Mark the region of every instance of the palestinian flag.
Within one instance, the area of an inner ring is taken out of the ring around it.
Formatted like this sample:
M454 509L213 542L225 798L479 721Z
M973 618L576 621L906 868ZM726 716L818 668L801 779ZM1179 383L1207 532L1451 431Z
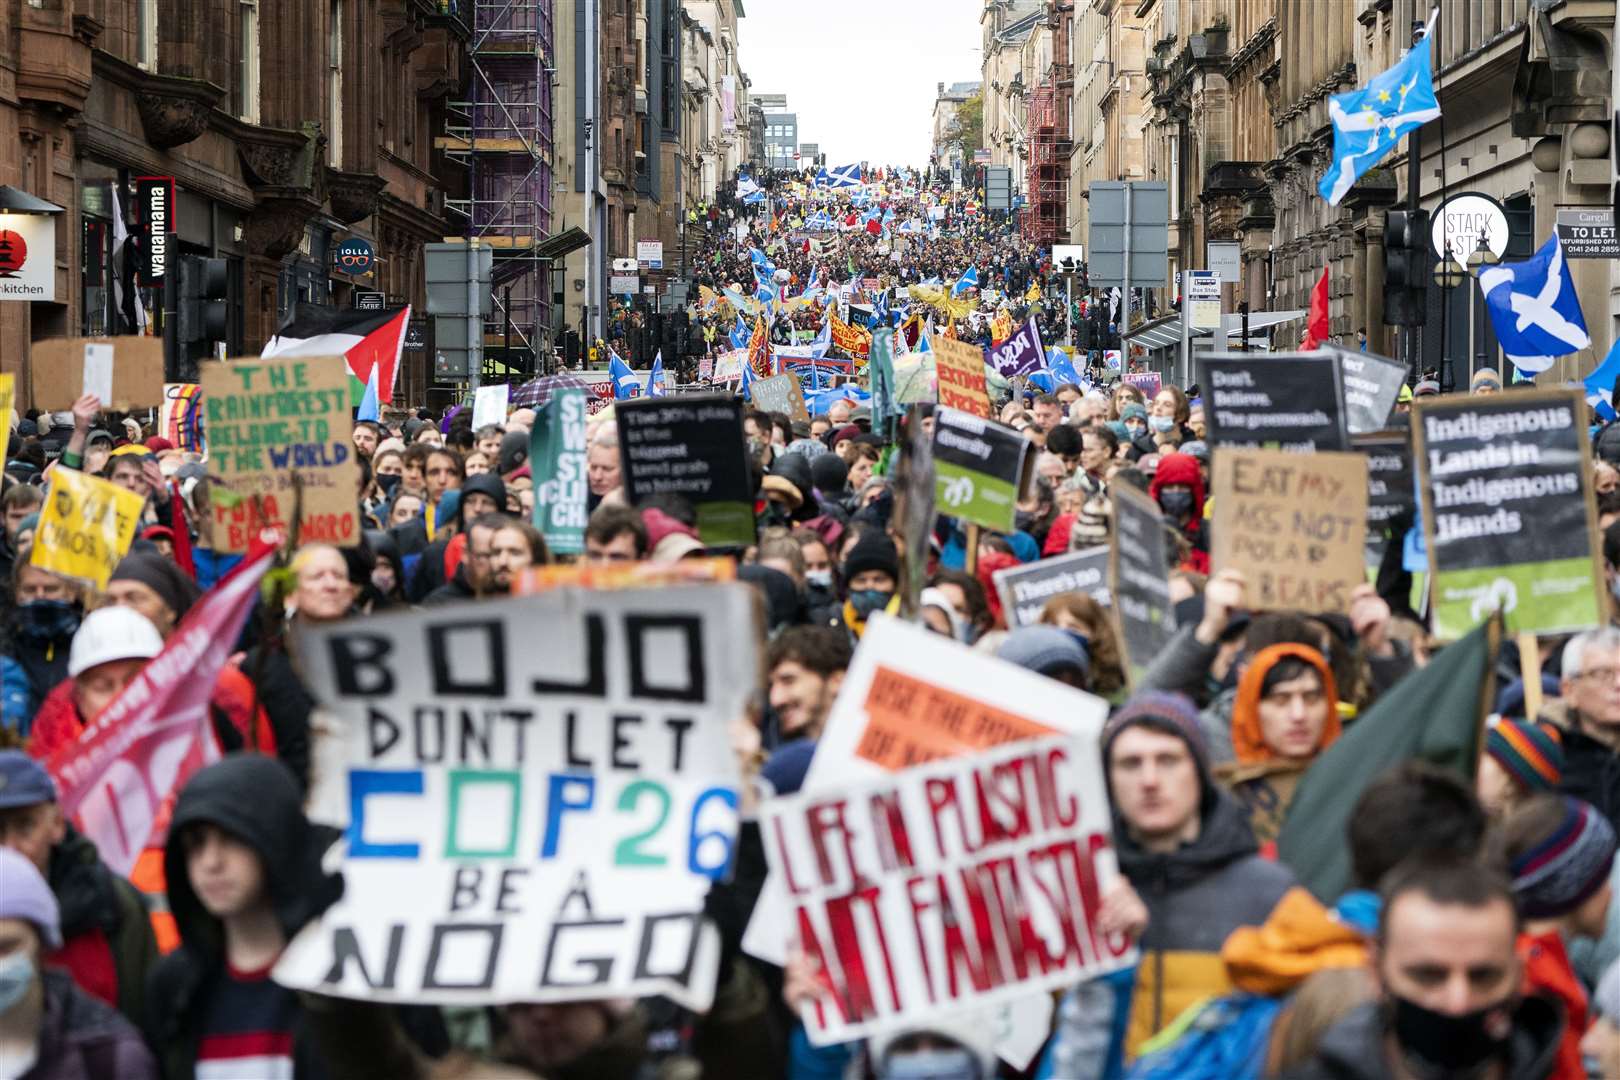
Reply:
M351 378L351 402L359 404L376 368L376 393L380 403L391 403L411 310L409 306L373 311L334 308L305 303L297 303L290 319L267 343L260 355L265 358L281 357L341 355L346 358Z
M1346 830L1355 804L1370 780L1405 760L1420 759L1455 772L1472 786L1487 713L1495 696L1492 661L1499 645L1499 618L1493 618L1441 652L1424 668L1406 676L1380 698L1307 770L1289 807L1278 841L1278 857L1323 903L1332 904L1352 885Z

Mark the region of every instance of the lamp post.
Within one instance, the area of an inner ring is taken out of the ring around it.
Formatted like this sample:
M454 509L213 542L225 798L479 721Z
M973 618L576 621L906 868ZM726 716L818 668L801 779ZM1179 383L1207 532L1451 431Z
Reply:
M1474 336L1473 369L1475 373L1485 367L1485 308L1480 302L1478 286L1470 289L1470 328ZM1498 262L1498 257L1490 248L1486 231L1481 227L1474 251L1469 254L1467 264L1470 273L1476 280L1483 269ZM1500 378L1502 374L1499 365L1498 372ZM1478 311L1477 318L1475 312L1476 307Z
M1448 292L1461 284L1465 279L1467 273L1464 267L1455 260L1448 246L1443 259L1437 264L1433 273L1433 279L1437 286ZM1454 387L1454 380L1452 376L1452 364L1448 349L1446 321L1443 316L1439 381L1442 393L1449 393ZM1449 297L1442 294L1442 304L1449 304Z

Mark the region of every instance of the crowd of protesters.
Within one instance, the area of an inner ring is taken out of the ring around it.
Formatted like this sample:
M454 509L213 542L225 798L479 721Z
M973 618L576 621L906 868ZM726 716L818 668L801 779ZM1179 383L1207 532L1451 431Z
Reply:
M996 1060L993 1024L977 1015L833 1048L808 1045L796 1016L828 977L794 949L780 967L745 954L741 934L765 881L764 850L748 801L798 791L853 655L872 620L902 606L893 444L864 407L842 399L807 422L751 411L744 428L757 494L755 543L730 555L765 611L759 710L734 732L745 810L734 874L709 896L723 939L721 984L711 1011L694 1017L659 999L506 1004L477 1011L375 1006L292 992L269 976L288 942L342 892L325 854L337 837L305 818L316 704L289 643L291 629L414 606L489 603L509 594L528 569L557 561L531 521L538 485L528 463L532 410L475 430L465 406L442 415L394 410L354 426L364 538L351 548L311 542L289 553L285 591L263 601L209 698L213 735L223 756L179 791L163 842L142 855L129 881L113 873L61 808L49 763L118 696L237 557L212 549L207 463L83 397L68 414L25 414L11 435L0 549L9 590L0 666L0 1078L517 1078L767 1077L974 1080L1021 1075L1081 1080L1123 1077L1620 1077L1620 911L1611 902L1620 794L1620 439L1597 438L1608 626L1544 644L1538 693L1508 678L1472 771L1399 763L1362 790L1344 836L1353 888L1324 899L1304 889L1275 843L1303 775L1377 703L1436 655L1397 558L1338 615L1251 610L1248 581L1210 568L1209 452L1197 389L1167 386L1151 399L1127 385L1018 396L999 413L1039 454L1012 532L974 531L942 516L934 529L917 619L933 632L1109 702L1101 747L1120 873L1107 888L1097 930L1137 941L1139 964L1062 992L1042 1050L1022 1073ZM1170 579L1180 630L1131 689L1113 619L1087 594L1054 596L1036 624L1010 629L993 573L1109 541L1120 486L1142 490L1161 507L1174 543ZM588 433L586 565L669 564L707 554L693 506L678 498L627 500L612 408L593 416ZM138 538L100 591L31 564L45 488L54 469L94 472L145 500ZM894 280L959 275L968 254L1014 289L1043 273L1028 245L970 231L894 271ZM804 278L841 269L789 249L776 265ZM716 288L745 269L719 245L711 257ZM1487 377L1470 392L1501 392Z

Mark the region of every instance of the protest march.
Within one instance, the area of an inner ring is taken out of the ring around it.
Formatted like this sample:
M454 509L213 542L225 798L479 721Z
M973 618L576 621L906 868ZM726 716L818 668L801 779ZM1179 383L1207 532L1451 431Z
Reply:
M1317 163L1313 187L1258 205L1275 162L1206 162L1220 81L1298 79L1286 49L1229 0L984 4L986 55L1023 42L1068 73L1031 90L1005 73L954 96L927 162L834 164L771 107L765 158L729 153L748 128L746 99L700 154L678 142L719 90L743 5L534 3L363 3L365 34L458 63L541 64L542 76L483 80L545 116L546 142L476 135L510 102L434 98L448 74L413 68L422 119L357 172L343 141L392 120L334 105L327 128L240 96L173 59L258 31L261 5L243 2L223 38L147 41L148 20L70 3L76 38L140 36L152 62L96 56L96 82L140 87L139 123L177 146L227 130L242 141L239 203L329 207L331 223L388 222L330 246L298 219L277 256L270 214L175 202L179 228L126 234L120 191L164 202L165 176L106 180L108 287L93 320L31 318L28 363L0 376L0 1080L1620 1080L1620 352L1591 354L1606 313L1580 301L1614 232L1603 212L1511 208L1512 245L1484 222L1453 265L1442 205L1437 260L1402 261L1408 237L1385 233L1394 290L1446 272L1479 295L1414 307L1347 341L1357 286L1334 261L1299 310L1260 311L1253 229L1337 208L1335 244L1398 218L1395 146L1421 171L1440 76L1421 13L1394 66L1359 58L1271 124L1315 117L1292 155ZM1580 117L1579 159L1562 175L1608 192L1609 63L1566 2L1518 4L1515 29L1450 28L1524 48L1519 77L1479 83L1545 113ZM1159 159L1091 185L1084 246L1043 215L1060 162L1114 136L1119 98L1143 95L1177 121L1204 200L1135 220L1133 183L1165 196ZM163 284L152 269L200 223L284 275L256 290L209 286L210 258ZM1146 38L1134 61L1098 45L1091 95L1042 113L1092 45L1067 35L1097 19ZM379 195L425 133L464 172L455 189ZM12 217L51 215L0 184L0 301L28 282ZM274 32L321 40L323 91L378 75L345 59L333 25L290 17ZM629 36L594 96L545 64L586 67L598 15ZM579 149L627 148L628 171L579 167L550 138L590 96ZM372 250L412 230L430 236L425 329L406 258ZM680 244L643 240L666 171ZM518 197L486 155L517 153L542 186ZM1356 5L1367 37L1414 11ZM520 243L498 229L512 213L553 224ZM1315 260L1309 247L1259 240L1263 260ZM1197 236L1210 268L1180 258L1173 233ZM1136 281L1142 235L1166 280ZM1174 80L1198 81L1198 108L1176 112ZM28 41L58 4L22 4ZM804 34L865 33L822 12ZM1027 96L1029 124L989 130ZM597 190L633 192L597 221Z

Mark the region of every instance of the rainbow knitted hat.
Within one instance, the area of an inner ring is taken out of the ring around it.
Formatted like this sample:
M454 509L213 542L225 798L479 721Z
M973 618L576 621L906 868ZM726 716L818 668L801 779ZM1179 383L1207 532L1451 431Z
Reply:
M1506 771L1531 793L1555 790L1560 782L1564 763L1560 732L1552 726L1535 722L1504 719L1487 731L1485 750Z

